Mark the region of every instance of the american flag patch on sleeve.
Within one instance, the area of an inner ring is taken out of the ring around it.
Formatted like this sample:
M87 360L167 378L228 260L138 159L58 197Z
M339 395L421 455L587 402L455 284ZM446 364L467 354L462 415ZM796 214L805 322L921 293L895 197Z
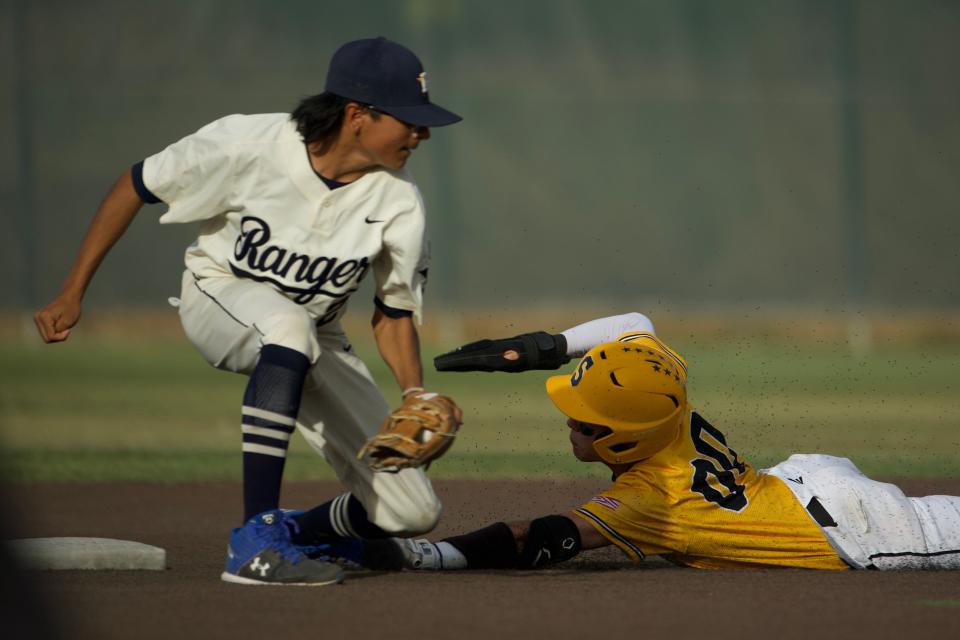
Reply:
M601 496L596 496L591 499L591 502L594 502L604 506L612 510L616 510L620 505L620 501L614 498L606 496L600 495Z

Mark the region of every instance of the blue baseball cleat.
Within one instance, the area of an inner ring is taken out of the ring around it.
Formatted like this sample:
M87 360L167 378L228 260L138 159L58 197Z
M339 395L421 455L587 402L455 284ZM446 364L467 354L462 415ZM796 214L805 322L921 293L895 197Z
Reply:
M243 526L232 530L225 569L220 578L227 582L249 585L285 585L316 586L338 583L344 579L341 568L331 563L308 558L291 543L291 529L298 530L298 525L285 512L274 510L261 513L248 520Z
M302 545L294 544L295 548L309 558L338 565L346 569L354 570L363 568L363 557L364 541L359 539L341 538L332 538L328 541Z
M293 542L293 546L308 558L325 562L334 563L346 569L356 570L363 568L363 559L364 539L344 538L333 536L318 536L309 542ZM296 526L296 518L306 512L300 510L282 509L285 516ZM299 529L294 530L299 533Z

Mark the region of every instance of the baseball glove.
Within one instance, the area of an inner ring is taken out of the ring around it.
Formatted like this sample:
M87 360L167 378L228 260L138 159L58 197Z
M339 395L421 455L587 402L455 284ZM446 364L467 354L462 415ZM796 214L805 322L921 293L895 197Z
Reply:
M365 459L374 471L396 472L402 469L427 465L445 453L451 446L461 422L459 409L451 398L430 392L421 392L407 396L402 405L388 416L381 427L380 432L369 440L358 453L357 459Z
M504 339L491 340L487 339L467 344L457 349L436 357L433 362L437 371L492 371L520 372L535 369L554 370L570 361L570 357L566 355L567 347L566 337L561 334L552 335L542 331L538 331ZM519 357L514 360L509 360L503 356L505 351L515 351Z

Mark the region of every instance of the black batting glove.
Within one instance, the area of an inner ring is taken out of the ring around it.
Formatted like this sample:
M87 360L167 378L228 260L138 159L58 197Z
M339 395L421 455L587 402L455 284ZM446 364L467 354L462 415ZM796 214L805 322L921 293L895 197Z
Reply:
M434 364L437 371L492 371L519 372L530 370L554 370L569 362L571 358L566 355L567 345L565 336L538 331L509 338L496 340L486 339L470 343L435 358ZM504 359L504 352L513 350L520 356L517 360Z

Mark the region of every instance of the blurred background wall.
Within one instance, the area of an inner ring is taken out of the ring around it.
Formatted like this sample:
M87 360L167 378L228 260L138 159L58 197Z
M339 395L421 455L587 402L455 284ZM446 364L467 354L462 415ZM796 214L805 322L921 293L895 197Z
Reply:
M464 123L438 131L410 162L428 203L434 259L428 296L431 311L589 305L649 309L957 310L960 182L960 3L949 0L532 1L388 0L355 3L294 0L206 0L128 1L4 0L0 17L0 198L4 232L0 310L32 309L55 294L100 198L123 169L224 114L290 111L301 97L321 91L329 58L340 43L381 34L414 48L426 65L433 100L463 115ZM164 206L147 207L105 263L88 295L88 307L161 306L178 288L181 257L196 228L155 224Z

